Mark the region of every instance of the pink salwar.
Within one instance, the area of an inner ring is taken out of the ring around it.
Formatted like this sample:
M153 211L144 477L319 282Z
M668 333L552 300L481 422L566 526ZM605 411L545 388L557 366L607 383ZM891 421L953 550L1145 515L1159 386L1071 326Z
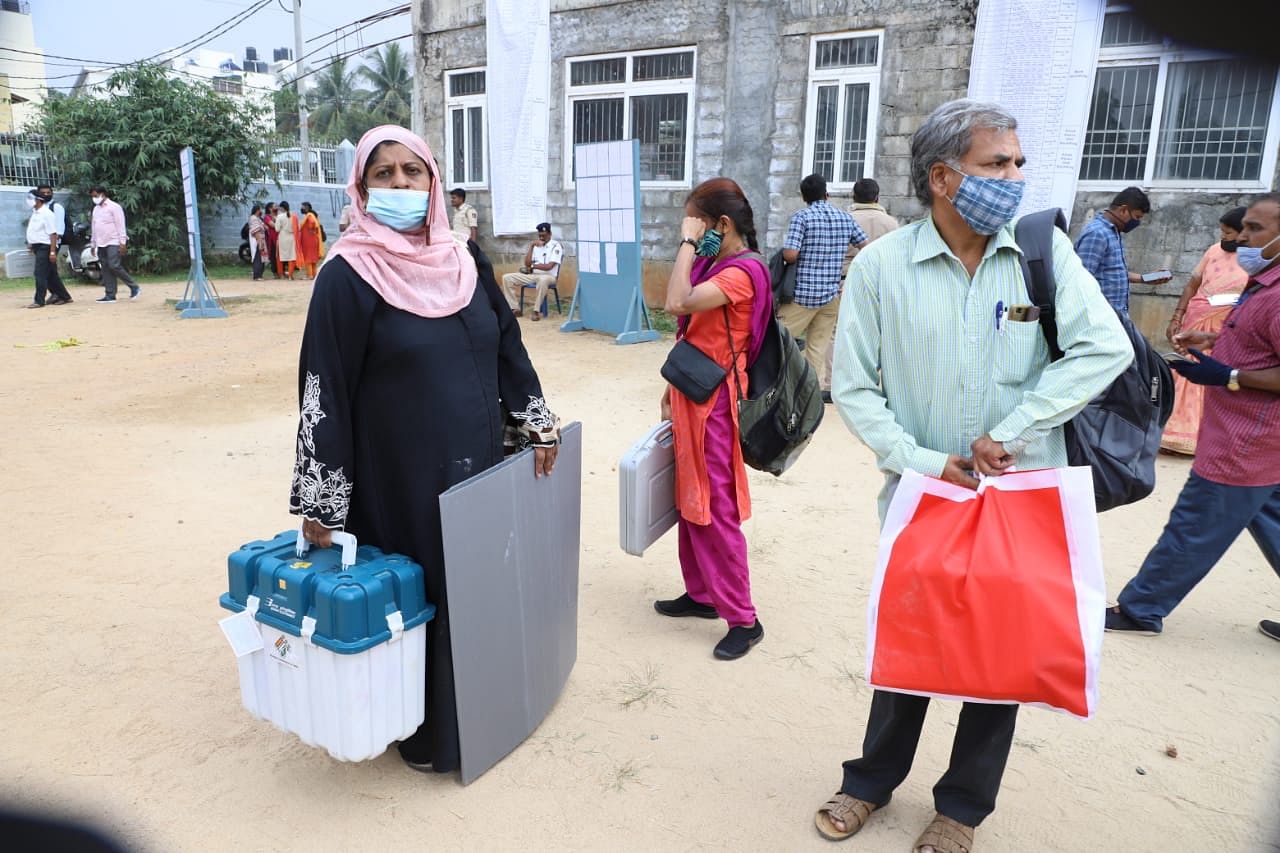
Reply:
M717 399L706 421L704 451L709 484L711 522L706 525L695 524L680 516L678 520L678 553L686 591L695 602L712 605L730 627L755 625L756 611L751 601L747 546L737 505L733 468L733 452L737 439L730 407L734 392L725 384L717 390Z

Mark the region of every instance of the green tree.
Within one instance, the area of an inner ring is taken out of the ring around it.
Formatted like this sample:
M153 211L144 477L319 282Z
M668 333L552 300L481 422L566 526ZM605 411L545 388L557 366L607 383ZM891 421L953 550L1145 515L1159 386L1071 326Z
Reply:
M106 97L84 96L50 98L42 107L41 128L62 174L62 184L82 196L95 184L103 184L128 214L131 267L149 271L167 271L187 264L187 232L179 151L188 145L194 149L197 191L202 210L210 210L220 202L240 199L249 181L265 173L267 165L260 140L262 108L214 92L208 85L170 78L160 66L141 64L118 71L106 82Z
M317 135L327 138L339 139L369 119L364 107L370 93L358 86L359 75L353 70L349 70L345 57L336 57L315 76L315 88L306 95L309 111L309 129Z
M277 133L283 135L290 135L298 133L299 121L299 99L294 80L290 79L281 81L278 88L272 93L275 127Z
M372 89L368 101L368 110L377 122L409 126L412 106L412 79L408 57L397 42L393 42L374 52L365 66L360 69L360 74Z

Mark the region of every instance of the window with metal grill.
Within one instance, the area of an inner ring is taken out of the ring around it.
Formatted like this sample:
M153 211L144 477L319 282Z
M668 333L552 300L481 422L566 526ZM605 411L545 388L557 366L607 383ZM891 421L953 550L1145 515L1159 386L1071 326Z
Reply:
M1275 173L1277 149L1280 145L1280 102L1276 98L1280 67L1273 63L1251 63L1209 52L1169 44L1124 7L1112 4L1105 18L1092 101L1079 172L1080 180L1118 186L1133 184L1178 187L1265 189Z
M813 38L811 45L805 139L805 173L821 174L836 189L848 189L854 182L873 173L874 147L879 108L880 44L884 33L877 31L870 33L843 34Z
M447 182L450 187L483 188L487 182L486 75L484 68L446 72L446 119L445 123L446 145Z
M691 172L693 90L697 55L694 49L666 50L636 52L628 55L571 59L568 64L565 159L567 166L566 185L574 181L574 144L636 139L640 142L639 180L646 185L689 185Z

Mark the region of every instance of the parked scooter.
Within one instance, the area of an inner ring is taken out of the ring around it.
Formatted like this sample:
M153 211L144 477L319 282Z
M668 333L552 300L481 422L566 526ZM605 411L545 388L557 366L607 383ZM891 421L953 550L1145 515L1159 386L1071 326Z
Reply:
M64 242L63 246L67 251L67 262L72 272L81 279L85 281L99 281L101 277L101 266L99 260L93 252L90 243L90 230L88 224L81 222L73 222L71 226L71 239Z

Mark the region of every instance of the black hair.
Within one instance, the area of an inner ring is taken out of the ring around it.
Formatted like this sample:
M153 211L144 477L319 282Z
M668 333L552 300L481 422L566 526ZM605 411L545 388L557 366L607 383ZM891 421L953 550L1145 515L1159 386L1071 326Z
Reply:
M873 203L878 201L880 190L878 183L873 178L863 178L854 183L852 190L853 200L858 203Z
M110 198L110 195L106 189L106 188L101 185L93 185L90 189L90 194L99 194Z
M1141 189L1135 186L1131 186L1124 189L1114 197L1110 205L1110 210L1125 206L1132 210L1144 213L1149 213L1151 209L1149 198Z
M288 212L291 210L288 201L282 201L278 203L278 208Z
M300 209L309 212L313 212L314 209L309 201L303 201L300 205Z
M254 204L251 209L251 215L258 214L262 212L262 208L261 204Z
M722 215L730 219L739 233L752 251L759 251L752 209L748 200L739 185L731 179L719 177L702 182L691 192L686 201L703 214L717 221Z
M465 201L466 195L465 189L459 188L455 188L450 191L450 195L459 197Z
M1243 230L1243 218L1247 210L1247 207L1236 207L1223 214L1219 219L1219 223L1237 231Z
M822 175L814 173L807 176L801 181L800 186L802 198L807 203L812 203L823 199L827 197L827 181Z

